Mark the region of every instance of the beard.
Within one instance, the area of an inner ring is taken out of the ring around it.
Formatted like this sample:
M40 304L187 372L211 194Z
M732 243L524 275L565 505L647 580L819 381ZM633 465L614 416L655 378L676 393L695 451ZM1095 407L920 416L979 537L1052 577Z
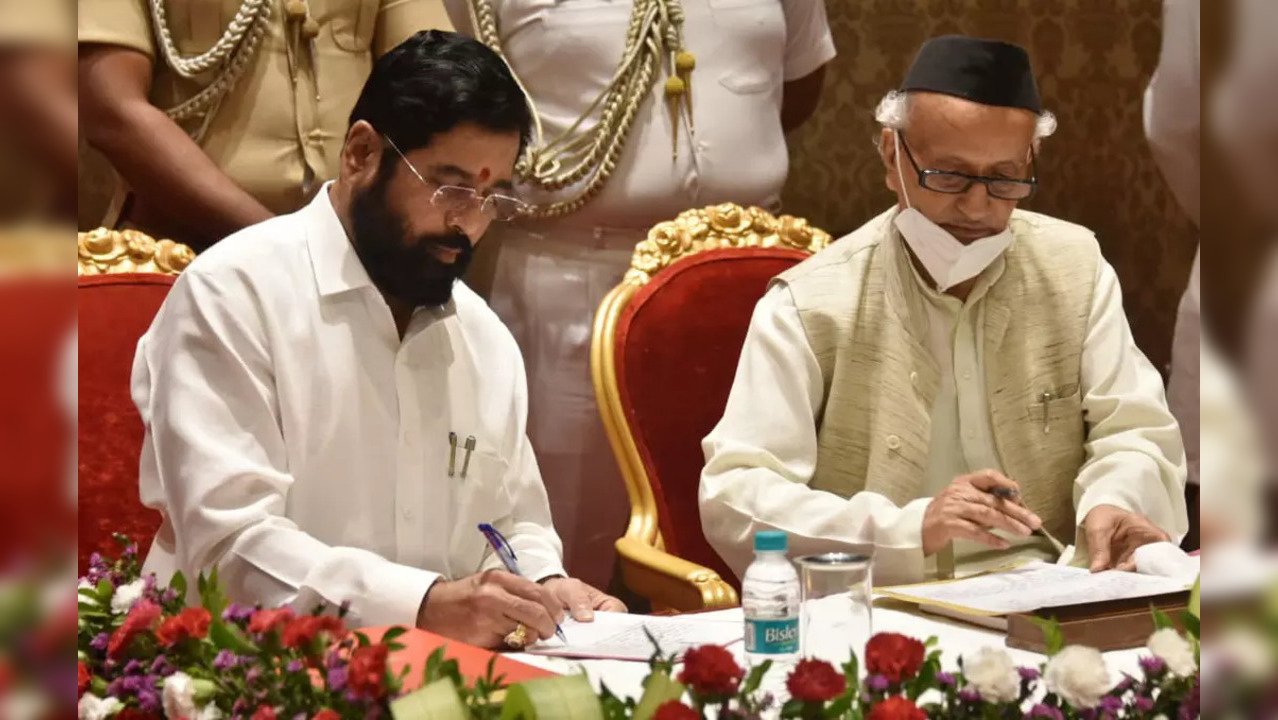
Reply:
M382 172L369 189L355 194L351 202L352 246L373 283L383 294L414 307L439 307L450 301L454 284L465 272L472 257L473 249L469 239L462 233L410 237L406 222L386 205L387 173ZM459 251L453 263L442 262L431 253L436 248Z

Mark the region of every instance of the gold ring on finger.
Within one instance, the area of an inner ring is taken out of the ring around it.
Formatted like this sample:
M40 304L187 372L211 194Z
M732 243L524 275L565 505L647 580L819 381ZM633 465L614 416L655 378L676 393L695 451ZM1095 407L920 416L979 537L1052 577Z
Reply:
M514 630L507 634L504 638L504 643L509 647L516 650L524 648L528 642L528 630L524 624L519 623Z

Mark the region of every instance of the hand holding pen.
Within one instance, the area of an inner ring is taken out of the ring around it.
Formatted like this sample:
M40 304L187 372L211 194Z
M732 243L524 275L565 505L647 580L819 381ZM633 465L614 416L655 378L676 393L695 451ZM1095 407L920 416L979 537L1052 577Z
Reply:
M995 528L1014 535L1028 536L1042 528L1042 519L1018 502L1019 486L1012 480L995 470L985 470L958 477L932 499L925 510L922 525L922 548L925 555L932 555L954 540L961 539L980 543L999 549L1007 549L1011 544L989 531Z
M519 569L515 552L506 539L496 528L486 522L478 526L479 531L483 534L506 569L512 574L519 577L523 577ZM510 640L520 640L518 627L512 634L513 638L508 638L508 644L521 646L521 642L510 642ZM556 624L555 633L558 638L566 643L567 639L560 626Z

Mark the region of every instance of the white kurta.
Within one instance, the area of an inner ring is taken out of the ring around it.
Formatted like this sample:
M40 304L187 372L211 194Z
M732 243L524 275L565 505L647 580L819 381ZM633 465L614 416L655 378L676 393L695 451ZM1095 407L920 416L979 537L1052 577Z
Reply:
M789 168L786 139L781 127L782 85L813 73L836 56L823 0L683 0L683 42L697 58L691 81L694 132L682 121L678 131L678 154L672 157L675 130L663 95L664 69L638 110L633 127L608 184L586 206L562 220L495 226L485 240L489 254L496 248L490 304L514 334L527 362L530 390L529 431L547 480L557 527L564 537L568 563L583 579L605 586L613 571L613 542L624 533L628 506L622 480L599 417L589 366L593 316L605 294L621 281L636 247L653 224L673 218L684 210L728 201L776 210ZM494 0L504 53L534 99L548 139L572 125L612 79L623 56L632 3L628 0ZM467 0L444 0L457 32L473 34ZM547 193L524 185L520 193L539 203L568 196L571 192Z
M865 491L846 499L808 487L817 461L817 420L824 404L822 376L788 287L774 284L755 309L723 419L702 443L707 459L700 486L701 516L706 537L738 576L752 560L751 538L757 530L776 529L789 533L791 554L874 548L876 584L917 581L932 574L932 563L922 553L921 525L930 495L898 507L882 494ZM1110 504L1141 513L1178 540L1186 532L1183 456L1177 427L1167 408L1160 375L1135 345L1123 311L1118 280L1110 264L1099 263L1081 364L1080 391L1092 424L1084 464L1075 481L1075 509L1078 523L1097 505ZM933 411L927 492L939 492L955 475L999 466L983 379L985 375L981 330L986 290L1003 273L1001 260L985 271L966 303L929 291L916 271L912 278L929 297L930 348L943 372ZM971 543L955 543L956 573L965 574L1016 558L1016 551L999 553Z
M1159 63L1144 97L1143 119L1151 150L1167 183L1181 208L1197 226L1200 222L1200 0L1164 0L1163 37ZM1169 404L1182 428L1188 462L1188 483L1199 484L1199 374L1201 311L1199 280L1200 256L1196 253L1188 285L1181 299L1173 339L1171 376L1168 391Z
M561 544L552 527L546 494L525 431L526 391L522 360L507 329L474 293L458 282L449 306L416 312L401 342L389 308L356 256L328 199L328 186L303 210L245 229L202 254L179 278L139 347L134 366L133 395L147 429L139 476L142 502L164 513L164 522L145 564L164 581L176 569L192 576L217 564L232 600L270 605L292 602L300 608L350 601L353 625L412 624L428 587L441 577L456 579L498 565L476 525L490 521L510 539L525 574L535 580L561 573ZM449 433L477 440L464 476L464 449L450 462Z

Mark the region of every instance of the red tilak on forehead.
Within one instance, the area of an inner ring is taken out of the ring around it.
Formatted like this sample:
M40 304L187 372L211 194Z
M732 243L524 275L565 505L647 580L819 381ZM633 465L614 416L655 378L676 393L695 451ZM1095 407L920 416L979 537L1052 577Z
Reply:
M482 183L488 180L491 175L491 171L487 168L482 168L478 176L478 182Z

